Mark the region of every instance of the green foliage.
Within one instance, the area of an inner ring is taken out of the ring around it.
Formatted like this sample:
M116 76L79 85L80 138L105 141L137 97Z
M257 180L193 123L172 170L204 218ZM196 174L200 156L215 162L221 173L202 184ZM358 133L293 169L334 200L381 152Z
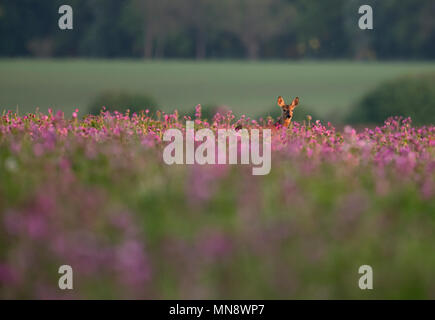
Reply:
M148 58L176 57L205 58L215 57L284 58L354 58L361 59L384 58L414 58L433 59L435 55L435 25L433 21L433 0L390 0L386 1L368 0L341 0L319 1L293 0L185 0L181 1L159 0L71 0L67 2L74 10L74 32L60 31L57 25L58 16L57 8L65 2L58 0L37 1L33 0L1 0L0 8L0 56L48 56L137 57L142 56ZM375 28L369 32L361 32L357 24L359 16L358 9L363 4L371 5L375 14Z
M218 105L206 104L208 105L204 105L201 110L201 118L203 119L207 119L210 121L212 120L216 113L220 112L221 113L227 112L229 110L224 107L216 106Z
M431 124L435 123L435 74L424 74L426 75L410 76L404 77L391 81L383 83L363 97L356 106L354 111L348 121L355 123L381 123L390 116L400 116L411 117L414 123L419 124Z
M221 106L214 104L206 104L201 106L201 119L206 119L211 122L216 113L224 114L229 111L229 108L225 106ZM196 115L196 113L195 108L193 108L184 113L185 116L189 116L192 118L190 119L195 119Z
M92 102L88 108L88 112L95 115L99 114L103 106L109 111L115 111L124 112L130 110L131 113L135 112L139 112L146 109L150 110L150 112L156 111L157 104L155 100L150 96L142 94L134 94L126 92L120 91L104 91L97 96Z

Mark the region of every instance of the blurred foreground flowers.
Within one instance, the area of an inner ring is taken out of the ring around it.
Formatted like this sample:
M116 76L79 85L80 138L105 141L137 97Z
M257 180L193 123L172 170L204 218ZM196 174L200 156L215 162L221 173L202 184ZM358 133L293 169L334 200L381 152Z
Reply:
M272 170L268 176L252 176L249 166L187 166L167 166L162 162L163 132L169 128L183 128L186 119L174 114L156 113L126 114L103 112L98 116L64 118L63 112L22 116L9 112L0 117L0 298L355 298L435 298L435 126L412 127L410 119L389 118L383 126L358 132L347 126L341 133L332 126L314 122L294 123L289 129L272 127L272 119L256 121L243 116L237 120L231 112L216 115L209 121L203 120L198 106L195 121L197 128L272 128ZM74 271L74 291L60 291L57 285L59 265L70 264ZM374 291L361 291L358 287L358 267L364 264L372 265L374 272Z

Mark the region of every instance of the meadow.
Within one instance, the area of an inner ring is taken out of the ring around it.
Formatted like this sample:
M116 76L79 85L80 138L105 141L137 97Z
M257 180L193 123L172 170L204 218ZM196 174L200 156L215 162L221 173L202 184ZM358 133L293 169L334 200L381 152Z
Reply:
M357 62L335 61L318 62L312 61L277 62L213 61L200 62L188 61L89 60L46 60L2 59L0 63L0 110L17 110L22 113L35 111L36 107L45 112L50 108L70 113L77 107L83 115L91 100L103 90L124 90L128 92L149 94L155 98L161 110L171 112L176 109L180 111L192 111L195 104L210 105L226 105L237 115L246 114L252 117L263 114L276 107L276 97L281 95L288 99L295 96L301 97L301 106L310 109L334 122L341 119L351 111L351 106L365 93L383 81L403 75L434 71L435 63L407 62Z
M82 118L77 113L67 114L50 110L46 113L19 115L11 111L0 117L0 298L192 298L242 299L339 298L435 298L435 160L435 126L414 127L410 119L390 118L380 127L358 131L348 126L339 132L332 124L307 119L288 128L273 125L273 118L260 122L228 113L215 115L210 121L204 121L199 105L195 117L195 128L270 128L272 132L272 169L268 176L252 176L250 166L228 165L166 165L162 160L162 134L169 128L184 129L185 120L176 113L160 113L152 117L144 112L137 114L103 113ZM74 290L64 291L58 289L58 268L66 263L74 269ZM374 290L360 290L358 269L361 265L371 265L374 273Z

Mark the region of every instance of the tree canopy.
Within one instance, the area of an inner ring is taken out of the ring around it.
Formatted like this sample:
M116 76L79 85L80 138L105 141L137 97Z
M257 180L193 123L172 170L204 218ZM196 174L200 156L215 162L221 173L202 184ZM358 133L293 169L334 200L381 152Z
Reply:
M435 3L431 0L333 0L327 1L305 0L184 0L180 1L158 0L70 0L68 4L74 9L74 29L66 31L58 28L58 8L65 1L55 0L1 0L0 5L0 56L77 57L107 57L182 58L270 58L290 59L307 58L387 59L435 59ZM373 6L374 30L359 30L358 25L358 8L364 4Z

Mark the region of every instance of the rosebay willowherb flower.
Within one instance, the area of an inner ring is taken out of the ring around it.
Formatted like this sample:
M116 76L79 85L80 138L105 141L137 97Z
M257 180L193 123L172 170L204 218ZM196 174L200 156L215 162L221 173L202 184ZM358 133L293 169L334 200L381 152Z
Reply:
M195 153L208 135L217 140L220 130L245 131L250 137L252 132L270 130L270 172L266 175L252 175L252 167L260 165L250 161L245 165L229 165L231 156L234 163L241 164L244 155L241 142L231 155L227 149L225 163L219 163L218 139L215 147L214 163L169 166L164 163L165 133L172 129L178 129L186 145L186 119L176 112L151 114L146 112L128 114L104 112L96 116L66 118L62 111L19 115L11 111L0 117L0 298L358 298L366 297L357 286L359 265L368 264L374 267L375 281L371 298L434 298L433 258L435 236L433 232L435 207L435 126L414 127L409 119L389 118L383 126L359 130L349 127L340 130L317 121L305 123L292 122L288 127L274 125L274 120L256 121L244 116L237 120L231 112L217 113L208 121L204 120L198 106L193 126L195 133L205 128L203 140L191 144ZM58 288L58 267L69 264L74 271L74 289L63 291Z

